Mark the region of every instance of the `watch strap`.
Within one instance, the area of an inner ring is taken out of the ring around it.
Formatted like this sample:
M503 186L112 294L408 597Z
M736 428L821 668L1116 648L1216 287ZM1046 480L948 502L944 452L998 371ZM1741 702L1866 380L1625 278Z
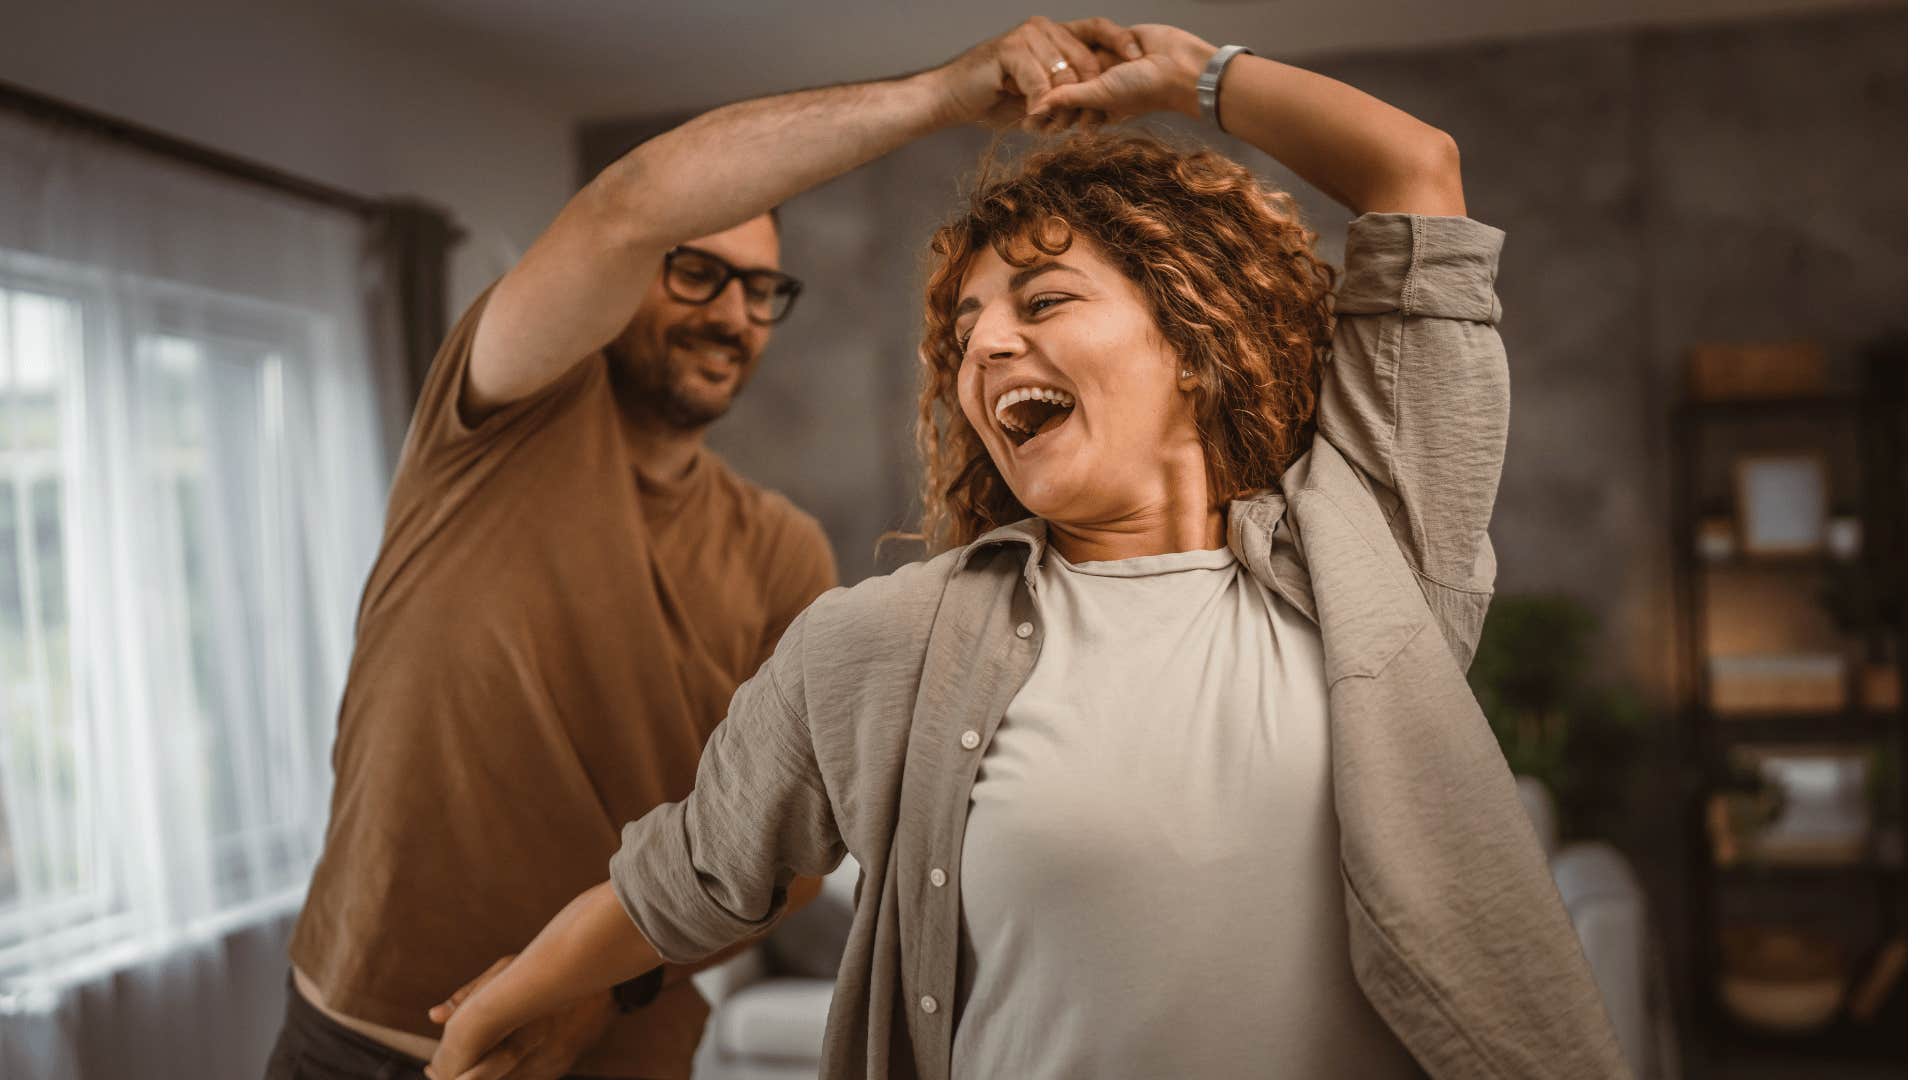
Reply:
M1236 55L1252 52L1247 47L1235 45L1226 45L1217 50L1210 59L1198 79L1197 88L1199 106L1203 116L1215 127L1224 130L1221 125L1218 112L1219 85L1227 65Z
M614 986L611 991L617 1010L623 1014L631 1013L649 1004L659 996L664 984L664 964L654 968L642 975Z

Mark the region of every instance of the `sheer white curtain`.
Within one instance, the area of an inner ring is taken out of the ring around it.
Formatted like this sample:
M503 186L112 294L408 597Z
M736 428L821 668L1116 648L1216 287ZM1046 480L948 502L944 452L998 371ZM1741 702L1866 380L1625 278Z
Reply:
M361 220L40 122L0 113L0 1074L17 1080L119 1076L258 1076L258 1032L278 998L283 925L302 895L326 820L331 736L360 587L377 545L387 476L366 297L377 284Z

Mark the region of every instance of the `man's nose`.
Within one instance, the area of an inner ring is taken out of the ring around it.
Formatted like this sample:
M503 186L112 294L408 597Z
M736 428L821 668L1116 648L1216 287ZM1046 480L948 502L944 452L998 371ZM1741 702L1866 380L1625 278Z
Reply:
M721 322L742 332L750 325L744 282L737 279L728 282L715 297L703 305L708 316L716 322Z

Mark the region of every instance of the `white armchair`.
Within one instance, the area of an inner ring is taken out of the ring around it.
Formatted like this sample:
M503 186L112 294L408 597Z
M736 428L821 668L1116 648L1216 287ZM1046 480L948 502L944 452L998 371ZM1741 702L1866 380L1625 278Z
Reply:
M1644 894L1630 864L1616 848L1602 842L1559 843L1557 815L1551 793L1541 781L1531 776L1516 777L1521 802L1548 857L1551 872L1597 982L1607 1012L1629 1065L1640 1080L1676 1080L1680 1075L1678 1051L1662 961L1649 920Z

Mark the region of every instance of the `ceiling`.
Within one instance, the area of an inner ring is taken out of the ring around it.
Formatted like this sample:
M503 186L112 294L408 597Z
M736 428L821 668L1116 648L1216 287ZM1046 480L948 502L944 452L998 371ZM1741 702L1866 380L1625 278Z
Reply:
M311 0L493 82L502 82L576 119L673 115L744 97L814 85L882 77L931 66L1034 13L1031 6L998 0L906 4L877 0L827 0L787 5L731 0L671 3L621 0ZM1586 30L1718 21L1887 4L1868 0L1346 0L1335 3L1280 3L1267 0L1113 0L1102 13L1121 22L1170 22L1218 43L1241 43L1282 59L1360 51L1392 50Z

